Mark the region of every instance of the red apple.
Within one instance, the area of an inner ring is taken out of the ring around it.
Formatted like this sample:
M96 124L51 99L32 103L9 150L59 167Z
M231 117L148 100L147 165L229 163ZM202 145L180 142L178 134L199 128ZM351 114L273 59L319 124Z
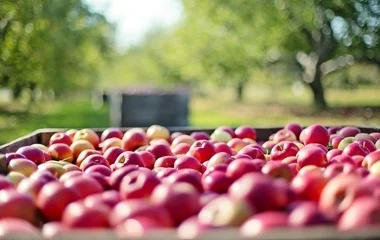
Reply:
M13 189L14 187L14 186L10 180L4 176L2 175L0 175L0 191L4 189Z
M376 162L380 161L380 150L376 150L376 151L370 153L364 157L362 164L362 166L368 168L368 169L371 168L372 165Z
M210 167L205 170L205 171L202 175L202 179L203 179L211 173L215 171L220 171L224 173L227 171L228 164L224 163L221 163Z
M326 179L331 179L336 176L342 174L347 174L351 173L355 171L355 166L351 165L353 164L342 162L336 162L336 163L328 165L323 173Z
M149 140L145 132L140 131L132 129L128 130L128 132L127 130L122 139L122 148L125 150L129 151L133 151L142 146L145 146L149 144Z
M151 140L154 139L162 139L169 140L170 138L170 134L169 130L165 127L158 125L153 125L149 127L146 132L147 137Z
M111 138L107 139L103 142L99 143L99 148L100 148L102 153L103 153L108 149L114 147L121 147L122 145L122 140L118 138Z
M83 151L88 150L95 150L94 146L88 141L86 140L76 140L70 145L70 149L72 150L74 158L75 159L79 158L80 155Z
M60 182L64 182L74 177L83 175L83 172L81 171L69 171L71 172L67 172L61 175L59 179Z
M123 199L144 198L150 197L151 194L155 187L160 184L160 180L156 176L156 175L149 171L148 172L136 170L138 171L133 171L125 176L122 180L120 186L120 193Z
M171 174L166 178L164 179L165 183L169 184L173 184L181 182L185 182L190 184L196 188L200 193L203 192L202 179L201 181L202 176L200 172L192 169L181 169Z
M9 218L4 218L0 220L0 232L3 239L13 239L18 237L21 238L21 236L28 236L28 238L33 239L40 239L41 237L39 232L38 229L29 222L19 218L15 218L11 217Z
M133 171L135 171L139 169L139 167L135 165L130 165L123 167L114 171L111 175L109 181L110 184L113 190L119 190L120 184L123 178L128 174Z
M62 167L67 171L65 172L76 171L81 171L81 170L77 165L71 164L66 164Z
M355 138L357 140L359 140L364 139L369 140L373 143L376 143L376 139L374 137L367 133L360 133L356 135Z
M191 146L192 145L190 145L186 143L180 143L171 148L172 153L175 155L181 155L186 154L189 150Z
M69 146L63 143L54 143L50 145L48 149L48 152L53 160L63 160L69 162L73 162L73 153Z
M33 199L27 194L21 193L13 189L4 189L0 191L0 219L9 218L17 218L25 220L31 223L35 223L36 221L35 216L36 218L36 208L34 204Z
M273 160L283 160L284 158L292 156L296 156L296 155L299 150L299 149L295 143L288 141L282 141L278 143L272 148L270 155L270 159Z
M369 134L369 135L375 139L375 141L376 141L380 140L380 131L378 132L373 132Z
M329 135L336 134L341 128L342 127L336 126L330 126L328 129L328 131Z
M360 129L356 127L351 126L347 126L342 128L336 133L339 135L343 137L354 137L358 134L360 133Z
M87 175L83 175L81 176L77 176L73 178L71 178L65 181L64 184L65 187L77 192L79 196L80 200L90 195L102 192L103 191L103 187L101 186L99 182L92 177Z
M181 182L168 185L164 184L161 184L156 187L152 193L151 197L151 201L154 205L165 208L169 213L174 221L176 227L186 219L198 213L200 209L200 205L199 201L200 195L196 188L188 183Z
M190 136L194 138L196 141L201 140L209 140L210 138L209 134L205 132L199 131L197 131L190 134Z
M354 168L356 165L356 164L352 158L353 157L351 157L347 155L342 155L344 154L340 155L334 157L330 160L328 164L330 165L336 163L344 163L352 165Z
M322 150L327 154L329 150L328 149L327 147L318 143L312 143L305 145L303 148L303 149L311 147L317 147L321 149Z
M76 201L79 197L78 193L73 189L65 187L61 182L54 181L46 184L42 188L38 194L37 201L37 205L40 210L46 219L50 221L60 221L64 210L69 203Z
M274 134L273 138L273 142L278 143L282 141L288 141L293 142L291 141L296 141L297 139L296 135L290 130L286 129L281 129Z
M226 173L225 173L221 171L214 171L206 176L202 181L202 183L204 190L219 193L226 193L231 184L232 184L233 180L227 177Z
M209 168L218 164L223 164L221 163L227 164L227 165L233 161L232 157L228 153L222 152L218 153L217 153L210 158L207 165L207 168Z
M371 140L367 139L364 139L364 138L362 139L358 139L353 142L356 142L363 146L363 148L367 149L370 152L372 152L376 150L376 149L375 142L374 144Z
M300 199L318 202L321 194L324 188L328 181L323 175L312 173L308 173L303 175L299 175L299 174L295 176L291 183L291 189L297 194Z
M73 142L75 142L79 140L85 140L91 143L94 148L97 148L100 142L100 139L98 135L94 130L90 129L82 129L78 131L74 134Z
M110 163L108 164L113 164L119 156L120 155L125 151L119 147L110 147L103 153L103 157Z
M240 126L235 129L235 133L236 137L243 139L244 138L249 138L255 140L256 140L257 136L256 131L253 127L244 125Z
M156 145L152 145L148 146L146 150L152 153L155 157L157 159L164 156L173 156L173 154L169 146L164 144L160 144Z
M318 209L318 205L316 203L312 202L305 202L298 204L289 215L288 221L290 226L293 227L302 227L309 226L324 225L328 225L332 223L332 220L330 219L326 216Z
M238 179L244 175L251 172L260 172L266 161L260 160L242 159L238 159L233 161L228 165L226 172L226 175L230 178L234 180Z
M70 129L66 131L65 134L68 135L73 141L76 132L79 130L76 129Z
M33 200L35 202L37 201L37 197L39 193L43 186L49 182L53 181L42 177L38 178L33 177L35 178L33 178L26 178L24 179L19 183L17 187L17 191L21 193L28 194Z
M140 167L145 167L145 166L139 154L130 151L126 151L119 155L114 164L114 169L118 169L129 165L136 165Z
M95 165L101 165L105 166L109 168L110 166L109 162L102 156L100 155L94 154L96 155L91 155L87 157L81 162L80 167L81 170L84 171L88 168Z
M210 159L216 152L214 145L209 141L207 140L198 140L192 144L190 149L187 154L188 156L192 156L196 158L202 163Z
M68 205L65 209L62 216L62 222L65 227L70 228L78 228L82 229L87 228L108 228L108 213L110 209L105 205L100 205L93 207L88 207L81 202L73 202Z
M57 143L67 144L65 145L70 146L72 143L72 138L64 132L58 132L56 133L55 133L50 137L49 144L50 145Z
M120 201L121 203L121 196L119 192L115 190L109 190L104 192L91 195L85 198L83 201L84 204L89 207L95 207L99 204L104 204L111 208L111 209L115 207Z
M175 146L181 143L185 143L191 145L196 141L194 138L188 135L183 135L179 136L173 140L171 145L174 146Z
M38 148L31 146L25 146L20 148L15 152L22 155L27 159L31 160L32 161L37 165L45 162L45 155L43 151Z
M177 169L183 169L188 168L193 169L199 171L201 167L201 162L200 164L199 160L194 157L190 156L182 156L175 160L174 164L174 168Z
M308 165L312 165L320 167L324 167L327 165L327 161L326 154L324 151L317 147L307 147L309 148L304 148L300 149L296 156L297 157L297 161L299 168L300 169Z
M301 132L300 139L304 144L317 143L327 146L329 142L329 135L327 129L323 126L316 124L312 125L310 125L310 126L306 128Z
M330 138L330 144L334 149L338 149L340 143L344 138L341 136L334 136Z
M287 180L291 180L293 176L293 174L291 170L288 166L287 164L282 163L278 161L269 161L261 169L263 174L270 176L274 178L283 178Z
M250 218L246 221L244 223L240 228L240 231L243 237L254 237L259 235L272 229L279 228L284 228L288 227L288 214L283 212L275 211L267 211L265 212L256 214Z
M230 155L233 155L233 151L232 150L226 143L222 142L218 142L214 144L216 153L218 153L222 152L226 153Z
M291 131L295 134L298 139L303 129L301 125L297 123L289 123L285 125L284 129L287 129Z
M331 149L333 150L328 151L326 155L327 161L329 161L334 157L342 154L343 152L342 150L336 149Z
M8 172L15 171L13 172L18 172L22 174L26 177L28 177L34 172L38 169L36 164L32 161L27 159L20 158L18 159L11 159L8 165Z
M84 173L88 173L95 172L102 174L104 176L110 176L112 172L109 166L103 165L104 164L100 164L96 165L93 165L86 168L85 169Z
M287 157L280 161L283 163L288 164L288 165L293 163L297 163L297 157L295 156L291 156Z
M167 177L177 171L176 169L168 167L169 168L162 167L160 168L155 168L154 170L160 169L158 170L156 175L159 179L163 179Z
M177 159L176 157L172 156L164 156L159 158L155 161L154 166L154 168L162 167L166 167L167 169L167 167L172 168L174 167L174 164Z
M122 139L123 137L123 133L120 129L116 128L108 128L102 132L100 139L101 142L103 142L107 139L114 138Z
M346 146L343 151L343 154L350 156L360 155L361 156L365 156L370 153L370 151L362 145L356 142L353 142Z
M254 146L248 145L247 146L240 150L237 154L245 154L249 156L253 159L261 159L266 160L264 153L260 148Z
M236 150L234 151L239 151L244 147L248 145L248 143L244 142L242 139L238 138L233 138L227 142L227 144L230 148Z

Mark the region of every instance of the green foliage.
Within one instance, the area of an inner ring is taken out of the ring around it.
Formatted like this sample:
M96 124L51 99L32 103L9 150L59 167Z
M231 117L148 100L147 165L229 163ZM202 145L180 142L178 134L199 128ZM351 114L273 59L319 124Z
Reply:
M78 0L30 0L26 1L20 0L2 0L0 6L0 86L12 88L16 96L20 94L22 90L39 88L44 89L51 89L61 93L67 90L86 88L94 86L99 68L103 65L112 52L111 48L113 32L113 28L101 14L91 12L85 4Z

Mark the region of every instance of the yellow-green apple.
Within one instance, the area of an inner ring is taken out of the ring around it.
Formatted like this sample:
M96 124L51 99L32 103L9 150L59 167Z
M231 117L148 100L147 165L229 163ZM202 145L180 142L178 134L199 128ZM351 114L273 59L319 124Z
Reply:
M337 225L340 231L349 231L369 228L370 227L374 227L380 224L380 220L378 216L380 215L380 205L379 200L373 197L368 196L362 197L355 200L352 204L341 216Z
M192 185L188 183L182 182L169 184L161 184L156 187L153 191L151 197L151 201L154 205L165 208L171 216L176 226L180 225L184 220L198 213L201 207L199 202L200 194L196 188Z
M297 139L296 135L290 130L286 129L281 129L275 133L273 137L273 141L276 143L278 143L282 141L296 141Z
M133 151L140 147L145 146L149 144L149 140L145 132L131 129L127 131L126 131L122 139L121 147L125 150L129 151Z
M184 169L188 168L193 169L199 171L200 171L201 165L200 161L194 157L190 156L184 156L177 158L174 163L174 168L177 169Z
M155 157L157 159L164 156L173 156L173 154L169 146L164 144L160 144L156 145L151 145L146 148L146 150L152 153Z
M301 125L297 123L289 123L285 125L284 129L286 129L290 130L296 135L297 139L298 139L303 129Z
M162 139L169 140L170 138L170 134L169 130L165 127L158 125L152 125L147 129L146 134L149 140L156 139Z
M218 142L222 142L226 143L233 138L232 137L228 132L227 132L223 130L215 130L210 136L210 140L213 141Z
M83 140L77 140L73 142L70 146L71 151L72 149L74 159L77 159L82 152L86 150L95 150L94 146L89 142L89 141L81 139Z
M63 160L69 162L73 162L74 156L72 151L68 145L61 143L53 143L55 144L51 144L48 149L48 152L53 160Z
M63 165L63 168L67 171L65 172L74 171L81 171L81 170L77 165L73 164L69 163L71 164L67 164Z
M324 126L317 124L313 124L315 125L311 125L304 129L302 131L300 135L300 141L304 143L304 144L317 143L321 144L325 146L328 146L329 140L329 134L327 130Z
M355 141L355 138L353 137L346 137L342 139L339 143L337 148L341 150L344 150L346 147L347 146Z
M239 151L244 147L248 145L248 143L244 142L242 139L238 138L233 138L227 142L227 144L228 146L236 151Z
M7 180L8 179L16 188L20 182L27 177L24 176L24 175L18 172L10 171L12 172L9 172L6 176Z
M123 137L123 133L120 129L111 127L113 128L108 128L103 131L100 138L100 142L104 142L106 139L115 138L122 139Z
M332 219L327 216L322 212L318 209L318 205L314 202L302 202L297 205L290 213L288 218L288 222L291 227L296 227L300 228L309 226L324 225L330 225L333 223Z
M220 126L218 127L214 130L219 130L217 131L221 130L226 132L230 134L229 135L233 138L236 137L234 130L234 129L228 126Z
M253 128L253 127L245 125L241 125L243 126L240 126L235 129L235 133L236 137L243 139L244 138L249 138L255 140L256 140L257 136L256 129Z
M15 218L11 217L12 218L4 218L0 220L0 230L1 234L4 239L10 238L10 239L14 238L18 236L28 236L28 238L33 239L41 239L41 236L37 228L31 223L25 220L19 218Z
M37 164L37 165L45 162L46 161L44 151L36 147L30 146L25 146L20 148L15 152L22 155L25 157L25 158L30 160Z
M276 144L276 142L269 140L265 142L261 145L267 150L268 153L270 153L273 148Z
M107 205L99 205L95 207L88 207L84 205L82 201L77 201L79 202L74 202L69 204L65 209L62 215L62 222L65 227L70 228L76 228L80 229L91 228L99 229L104 228L108 228L108 213L110 209Z
M228 192L228 188L229 188L233 181L232 179L227 176L225 172L219 171L210 172L207 176L202 179L202 185L204 190L207 191L215 192L220 194Z
M0 219L9 218L17 218L25 220L33 224L36 223L36 217L37 209L34 203L32 198L27 194L18 192L16 189L4 189L0 191Z
M298 146L294 143L289 141L282 141L278 143L271 149L270 155L270 159L273 160L282 160L287 157L293 156L297 156L296 155L299 150Z
M151 194L155 187L162 182L157 178L155 174L150 171L141 171L137 170L130 173L125 176L122 180L120 186L120 194L123 199L149 198Z
M296 156L297 157L297 161L299 168L300 169L308 165L312 165L320 167L324 167L327 165L327 161L326 154L321 148L314 146L312 147L305 147L299 150Z
M74 134L73 142L75 142L79 140L85 140L92 144L93 147L96 148L97 148L100 142L100 139L98 135L94 130L90 129L82 129L78 131Z
M346 126L342 128L336 133L339 135L343 137L354 137L361 132L359 128L352 126Z
M291 180L293 176L293 174L291 170L288 166L287 164L282 163L278 161L268 161L262 168L261 170L263 174L270 176L274 178L283 178L287 180Z
M200 211L198 216L199 222L206 225L210 225L216 227L226 227L224 228L233 227L237 227L244 223L246 220L254 214L254 210L244 199L238 200L234 200L226 195L222 195L217 198L211 201Z
M60 165L57 161L53 160L51 160L39 165L38 166L38 171L48 170L49 171L58 178L67 171L66 170L61 164Z
M8 172L15 171L13 172L18 172L22 174L26 177L28 177L34 172L38 169L37 165L33 162L31 160L20 158L16 159L13 159L9 162L8 167Z
M60 143L65 144L69 146L71 145L73 140L72 139L69 135L64 132L57 132L52 135L49 140L49 145L55 144L56 143Z
M237 159L231 162L228 166L226 171L226 175L230 178L234 180L238 179L244 175L251 172L261 172L262 167L265 165L265 161L257 159L258 160L254 160L246 158L240 158L242 159Z

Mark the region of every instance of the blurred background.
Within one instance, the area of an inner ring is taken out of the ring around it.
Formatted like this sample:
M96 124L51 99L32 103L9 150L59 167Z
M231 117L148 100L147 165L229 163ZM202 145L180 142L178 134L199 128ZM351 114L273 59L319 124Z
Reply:
M257 127L280 126L291 121L306 124L380 126L380 0L266 0L81 0L0 0L0 145L39 128L53 127L76 128L114 126L120 124L121 118L146 117L151 110L159 114L174 108L187 119L181 125L212 127L223 125L236 126L242 124L249 124ZM177 94L182 95L185 91L187 98L175 105L167 105L174 100L162 100L159 106L152 104L139 105L139 100L133 102L119 96L139 96Z

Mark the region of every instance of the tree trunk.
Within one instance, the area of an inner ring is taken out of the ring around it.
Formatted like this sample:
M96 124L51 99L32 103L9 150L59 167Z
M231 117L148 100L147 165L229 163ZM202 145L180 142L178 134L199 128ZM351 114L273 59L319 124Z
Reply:
M318 64L316 68L315 74L313 80L309 85L312 91L313 95L313 102L314 106L318 109L324 109L328 108L328 106L325 97L324 90L321 79L322 77L322 75L319 64Z
M236 86L236 99L238 103L239 101L239 103L243 101L244 90L246 83L245 81L239 81Z

